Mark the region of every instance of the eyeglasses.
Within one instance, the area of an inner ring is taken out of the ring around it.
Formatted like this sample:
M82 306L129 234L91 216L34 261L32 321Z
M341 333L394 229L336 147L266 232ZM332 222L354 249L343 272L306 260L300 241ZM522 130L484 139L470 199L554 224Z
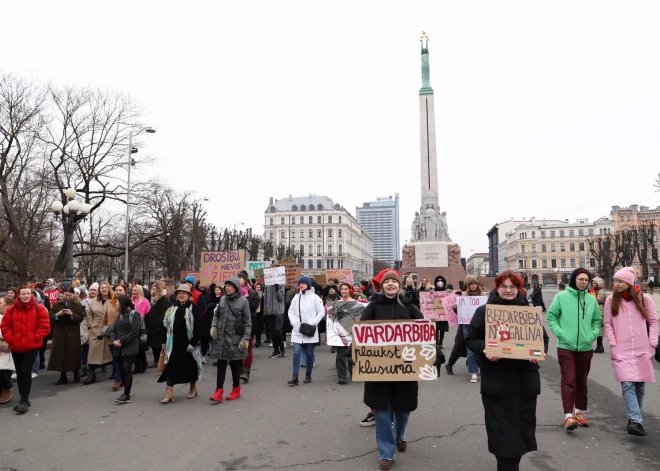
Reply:
M519 289L514 285L501 285L500 288L504 291L515 291Z

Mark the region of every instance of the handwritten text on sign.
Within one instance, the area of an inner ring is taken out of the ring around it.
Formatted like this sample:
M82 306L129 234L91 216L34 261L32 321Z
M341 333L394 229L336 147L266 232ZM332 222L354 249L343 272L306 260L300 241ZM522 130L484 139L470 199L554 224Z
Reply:
M218 284L222 284L230 278L235 276L243 269L245 260L245 250L237 250L235 251L213 252L202 252L200 260L200 277L202 286L208 286L212 283Z
M447 292L435 291L419 291L420 308L425 318L438 321L445 320L445 310L441 299L446 296Z
M475 311L480 306L486 303L488 298L485 296L458 296L457 299L458 323L462 325L470 324Z
M457 297L455 294L452 294L441 298L445 313L443 320L447 321L450 326L454 326L458 325L458 317L455 308Z
M366 321L354 321L353 326L353 346L352 351L354 364L352 377L354 381L404 381L437 380L437 370L434 364L436 357L436 332L434 323L429 320L416 320Z
M533 359L543 360L544 345L541 307L536 307L486 304L486 351L488 355L511 359Z
M279 285L284 286L286 280L285 267L276 267L274 268L267 268L263 269L264 281L266 286Z

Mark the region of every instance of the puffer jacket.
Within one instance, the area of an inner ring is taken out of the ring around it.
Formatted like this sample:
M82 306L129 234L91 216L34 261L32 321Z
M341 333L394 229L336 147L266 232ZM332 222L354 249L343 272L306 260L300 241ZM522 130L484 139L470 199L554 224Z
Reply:
M18 297L12 306L7 309L1 323L0 328L2 331L4 340L8 343L11 352L21 353L42 348L43 344L43 340L50 332L50 319L46 308L42 305L37 303L36 299L33 295L28 303L23 303Z
M217 328L218 332L217 338L212 342L211 349L211 357L218 360L242 360L247 357L248 351L240 352L238 346L241 340L249 340L251 336L252 326L252 319L248 300L239 293L230 296L228 295L221 297L215 309L211 326ZM244 327L243 335L236 332L236 325L241 323ZM229 279L236 287L240 287L240 283L237 277Z
M320 322L324 319L325 313L323 303L320 298L316 295L313 288L311 288L303 293L297 294L293 299L288 312L288 317L292 326L291 342L300 344L315 343L319 343L319 328L316 329L313 337L305 336L298 331L302 323L318 326Z

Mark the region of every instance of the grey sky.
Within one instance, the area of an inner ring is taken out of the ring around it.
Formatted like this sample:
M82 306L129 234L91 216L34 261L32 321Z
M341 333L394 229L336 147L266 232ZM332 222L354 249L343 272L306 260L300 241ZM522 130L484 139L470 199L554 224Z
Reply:
M660 169L660 65L660 1L599 1L345 2L102 2L11 2L4 6L0 42L0 70L30 78L62 84L82 84L128 92L147 110L144 122L157 128L158 133L144 138L145 152L157 159L155 166L136 170L139 179L158 174L175 188L196 190L199 197L208 197L211 220L221 227L243 221L260 233L269 196L325 194L355 213L355 206L373 198L401 193L401 242L410 238L410 224L419 203L419 143L420 31L430 35L431 80L435 95L441 209L446 210L451 238L462 245L464 256L487 249L486 231L495 223L511 217L596 218L609 214L610 205L660 204L652 184Z

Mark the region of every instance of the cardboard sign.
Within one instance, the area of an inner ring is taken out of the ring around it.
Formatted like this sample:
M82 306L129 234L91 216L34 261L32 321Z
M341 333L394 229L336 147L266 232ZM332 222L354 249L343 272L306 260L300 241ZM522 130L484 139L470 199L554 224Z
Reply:
M505 359L534 359L543 360L544 345L543 336L543 327L541 311L541 307L501 305L486 304L485 320L486 324L486 354L495 356Z
M200 278L200 272L185 271L184 269L184 271L180 271L180 280L178 281L182 281L188 276L192 276L196 279L194 280L199 280Z
M484 296L457 296L458 323L462 325L469 325L476 310L479 306L486 304L488 297Z
M267 268L263 269L263 278L266 286L272 286L277 284L283 287L286 281L285 267L277 267L273 268Z
M324 287L327 285L327 280L325 275L312 275L319 286Z
M250 277L251 278L255 278L255 270L260 269L269 268L273 262L270 261L245 261L245 269Z
M226 280L237 275L244 268L245 254L245 250L241 250L218 252L201 252L200 263L201 270L200 277L202 286L208 286L212 283L223 285Z
M423 291L419 292L420 304L420 308L425 318L436 321L445 320L445 309L441 299L447 295L447 292L431 291Z
M363 303L355 301L337 301L327 303L326 332L326 343L331 346L347 346L351 345L352 337L352 325L355 320L359 320L367 303Z
M418 320L360 321L353 322L352 355L354 362L352 377L353 381L401 381L438 380L437 368L433 366L436 358L436 328L434 323L428 319Z
M286 281L286 285L293 286L297 286L297 283L301 276L301 264L285 264Z
M325 270L325 276L327 280L331 280L338 279L340 283L345 282L350 283L348 284L353 285L354 279L352 270L346 269L333 269L331 270Z
M449 295L442 297L441 300L445 311L444 320L448 322L450 326L454 326L458 325L458 317L454 307L456 304L456 300L460 297L453 294L449 294Z

